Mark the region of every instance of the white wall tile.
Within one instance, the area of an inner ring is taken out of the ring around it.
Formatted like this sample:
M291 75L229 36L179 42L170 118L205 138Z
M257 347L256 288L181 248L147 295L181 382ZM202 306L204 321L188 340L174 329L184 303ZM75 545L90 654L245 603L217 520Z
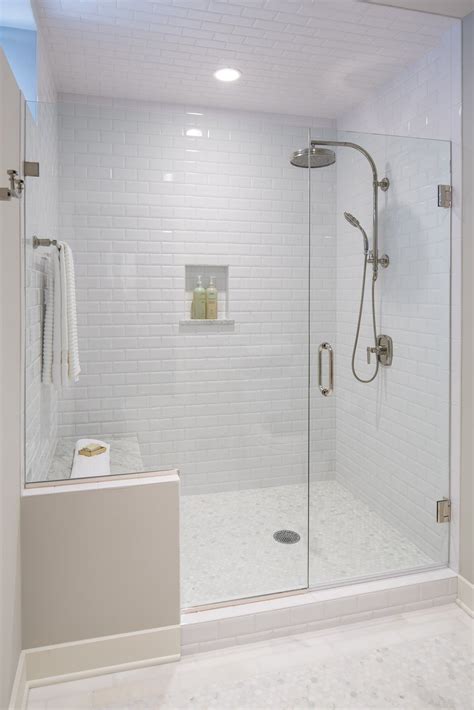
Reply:
M436 183L451 181L445 155L448 151L435 141L429 144L414 138L431 138L453 142L453 194L460 196L459 155L460 130L459 97L460 28L457 22L444 35L440 44L419 61L410 65L391 82L338 119L338 129L414 137L404 145L396 139L379 151L376 138L371 142L380 171L389 172L392 184L386 196L380 194L381 230L381 248L393 257L388 272L381 272L377 287L380 330L395 338L395 359L392 371L382 372L376 387L368 385L358 392L354 382L339 380L337 416L337 474L345 484L360 494L393 524L401 527L410 538L436 561L445 562L448 558L448 526L437 526L434 521L436 499L450 494L448 469L455 484L459 473L459 365L456 346L452 343L452 406L449 405L449 341L450 315L454 334L459 331L459 279L454 278L450 287L449 214L436 206ZM355 323L356 305L350 306L358 297L359 280L347 281L347 290L342 289L344 271L338 267L338 347L348 351L351 344L346 337L348 324L341 320L349 310ZM364 204L362 192L354 195L352 181L345 182L344 171L338 171L338 216L345 209L363 214L365 223L370 224L370 204ZM454 273L460 270L460 234L457 204L453 210L452 233L452 261ZM349 237L344 242L338 241L338 264L348 262ZM456 530L452 530L450 558L456 563ZM457 510L456 488L452 487L454 518ZM370 331L364 330L362 341L364 346L370 341ZM451 410L451 456L449 460L449 422ZM423 341L421 350L414 345Z
M137 435L146 469L172 465L180 468L184 493L304 481L307 473L307 456L309 256L308 173L289 165L289 154L308 143L308 127L298 118L211 110L191 118L179 107L148 104L92 106L93 97L60 104L61 218L61 230L75 253L82 374L78 386L60 392L59 435L106 438L120 433ZM202 264L228 267L228 315L236 325L210 332L178 327L186 311L185 266ZM313 175L313 225L323 236L311 249L316 271L326 272L327 289L312 302L312 321L317 337L328 338L329 309L334 307L330 286L335 252L334 239L326 240L324 235L334 235L335 173ZM334 474L334 408L324 411L317 399L313 410L321 409L316 434L320 455L314 457L313 473L324 478ZM127 141L134 141L142 153L131 174L123 173L129 154ZM331 123L323 120L314 122L322 136L331 133ZM187 137L189 124L202 131L202 137ZM139 203L141 211L134 216L125 210ZM102 151L104 145L113 147L113 155ZM122 130L136 125L136 133Z

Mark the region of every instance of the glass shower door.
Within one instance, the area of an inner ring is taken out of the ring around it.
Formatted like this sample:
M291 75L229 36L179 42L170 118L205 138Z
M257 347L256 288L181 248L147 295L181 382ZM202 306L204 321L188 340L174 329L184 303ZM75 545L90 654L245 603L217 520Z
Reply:
M310 586L315 587L436 567L448 563L449 524L436 522L436 501L449 496L450 346L450 209L438 207L438 184L450 184L450 144L444 141L339 132L337 140L359 144L373 156L380 178L389 177L391 187L385 192L379 190L379 256L387 254L390 262L387 268L380 266L375 291L377 332L393 339L393 361L390 367L381 366L375 381L365 384L355 380L351 364L358 317L364 261L364 244L359 228L344 218L344 212L352 214L367 233L372 249L372 173L366 157L347 147L336 148L335 233L312 234L312 273L321 268L317 253L326 243L332 269L327 270L331 324L316 323L311 335L312 371L317 371L317 347L322 340L330 340L335 350L335 390L332 398L321 398L313 382L311 435L313 460L321 451L320 462L330 456L331 466L319 471L311 461L310 504ZM372 267L369 263L360 337L354 364L357 373L366 380L374 373L374 353L367 365L367 347L374 346L370 288ZM319 185L312 183L312 203L319 198Z
M196 444L183 468L182 527L182 560L183 604L184 608L307 588L309 301L309 171L296 169L288 162L294 150L308 145L308 129L286 125L270 117L264 122L251 116L231 118L230 131L214 131L208 115L194 120L193 126L204 138L182 139L182 146L195 152L184 155L198 195L206 192L206 206L215 205L219 218L200 234L195 234L178 260L208 278L218 264L225 268L228 323L216 327L182 324L176 340L188 352L207 360L205 380L188 385L190 402L200 403L204 425L208 413L220 424L215 437ZM199 198L190 193L189 204L197 205ZM205 209L208 220L216 215Z

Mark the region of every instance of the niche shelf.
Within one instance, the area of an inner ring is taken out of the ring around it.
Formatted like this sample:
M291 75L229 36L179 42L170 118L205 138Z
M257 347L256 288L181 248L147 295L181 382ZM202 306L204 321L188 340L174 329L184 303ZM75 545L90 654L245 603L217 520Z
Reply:
M184 318L179 321L179 326L194 326L201 327L208 326L212 327L223 326L233 326L236 322L229 317L229 304L228 279L229 267L226 265L215 265L191 264L185 266L185 309ZM217 319L195 319L191 318L191 312L193 296L193 291L196 286L199 274L201 276L203 287L206 288L209 284L211 276L214 276L214 280L218 293L218 315Z
M220 326L231 326L235 324L235 319L230 319L219 318L217 319L184 319L179 321L179 326L196 326L200 327L205 326L209 326L213 327Z

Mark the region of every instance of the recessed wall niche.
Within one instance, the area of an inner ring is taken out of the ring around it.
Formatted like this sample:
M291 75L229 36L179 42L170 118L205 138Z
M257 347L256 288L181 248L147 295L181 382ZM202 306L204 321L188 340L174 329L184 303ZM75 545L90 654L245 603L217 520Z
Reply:
M180 321L180 325L233 325L235 321L229 318L229 288L228 281L229 267L226 265L206 265L192 264L185 266L185 308L184 319ZM216 320L200 319L192 319L191 314L192 310L193 292L197 284L199 275L201 278L202 284L205 289L209 284L211 277L214 277L214 282L218 292L218 316Z

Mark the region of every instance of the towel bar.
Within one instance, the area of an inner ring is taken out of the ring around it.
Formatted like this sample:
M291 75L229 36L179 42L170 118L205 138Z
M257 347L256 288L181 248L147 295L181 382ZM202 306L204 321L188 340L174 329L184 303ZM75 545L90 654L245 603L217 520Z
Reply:
M33 236L32 240L33 248L36 249L39 247L43 247L56 246L59 250L59 245L57 239L42 238L36 237L38 236Z

